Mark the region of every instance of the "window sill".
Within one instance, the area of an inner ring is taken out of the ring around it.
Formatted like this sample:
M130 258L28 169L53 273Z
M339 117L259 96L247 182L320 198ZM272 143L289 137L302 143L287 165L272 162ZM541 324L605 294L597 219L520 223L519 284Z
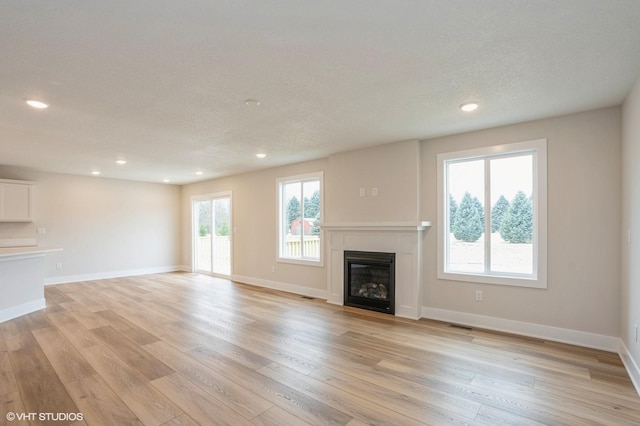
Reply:
M297 265L317 267L324 267L323 259L317 260L310 260L290 258L284 258L280 257L276 259L276 262L281 263L293 264Z
M489 284L508 286L545 289L547 288L546 278L504 276L483 274L463 273L458 272L456 273L439 271L437 277L439 279L463 282L469 282Z

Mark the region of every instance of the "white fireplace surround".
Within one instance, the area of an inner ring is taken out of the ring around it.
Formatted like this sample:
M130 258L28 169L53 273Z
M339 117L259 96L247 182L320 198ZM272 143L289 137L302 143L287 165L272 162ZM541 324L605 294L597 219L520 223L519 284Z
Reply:
M419 222L350 222L328 223L321 224L321 228L325 231L325 238L327 249L328 269L327 302L340 305L344 305L344 250L396 253L395 298L395 315L412 319L419 319L422 315L422 289L423 239L425 231L431 226L430 222L421 221Z

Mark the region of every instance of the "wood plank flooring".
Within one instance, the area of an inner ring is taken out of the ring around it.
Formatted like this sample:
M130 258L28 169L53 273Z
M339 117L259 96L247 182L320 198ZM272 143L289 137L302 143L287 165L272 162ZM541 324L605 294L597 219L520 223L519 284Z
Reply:
M0 324L0 424L15 425L351 425L640 425L640 400L617 354L481 330L468 330L429 320L413 321L367 311L330 305L326 302L195 274L173 273L59 285L46 288L47 309ZM9 422L5 416L9 413L79 413L69 421L41 420L37 416Z

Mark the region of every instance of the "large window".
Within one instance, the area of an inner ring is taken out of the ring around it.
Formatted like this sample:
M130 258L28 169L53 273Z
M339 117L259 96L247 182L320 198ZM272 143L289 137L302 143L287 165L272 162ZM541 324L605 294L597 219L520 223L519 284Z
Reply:
M305 175L278 179L279 209L278 215L279 219L278 234L278 260L299 263L310 263L316 265L321 265L322 253L321 234L319 225L322 217L322 186L323 176L321 172Z
M443 279L546 288L546 139L437 155L440 179L438 197L439 209L438 262L438 277Z

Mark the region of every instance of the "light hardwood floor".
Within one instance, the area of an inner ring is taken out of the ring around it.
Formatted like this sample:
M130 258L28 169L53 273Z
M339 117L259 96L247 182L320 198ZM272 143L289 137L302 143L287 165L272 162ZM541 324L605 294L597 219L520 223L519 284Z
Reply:
M480 330L467 330L428 320L412 321L367 311L329 305L325 301L239 284L198 274L175 273L59 285L46 288L47 309L0 324L0 424L21 425L29 421L6 421L7 413L81 413L83 420L74 424L103 425L317 425L332 424L357 426L366 424L407 425L431 424L524 425L640 425L640 400L616 354ZM56 426L75 422L51 421Z

